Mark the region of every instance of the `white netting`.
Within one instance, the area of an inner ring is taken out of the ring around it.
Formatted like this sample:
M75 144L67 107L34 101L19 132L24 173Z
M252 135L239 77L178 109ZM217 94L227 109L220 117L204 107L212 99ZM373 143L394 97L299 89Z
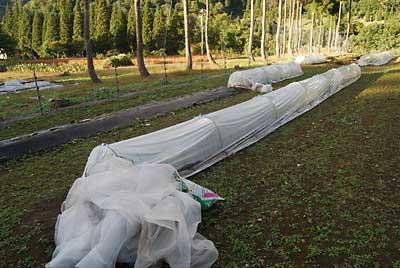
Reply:
M346 86L356 81L361 75L360 66L353 64L323 73L302 81L293 83L270 93L258 96L248 101L206 115L200 116L183 123L142 136L108 145L97 146L92 152L85 168L84 176L75 182L69 193L57 222L55 240L57 246L52 261L46 266L51 268L66 267L97 267L112 268L116 261L135 262L135 268L147 267L163 259L167 261L172 268L189 267L202 268L210 267L217 257L218 253L212 243L196 233L197 226L200 221L200 206L188 195L179 191L179 184L175 182L176 168L187 177L208 167L230 155L252 144L286 123L314 107Z
M34 81L16 80L12 80L1 83L0 84L0 94L15 93L22 91L29 90L36 90L36 85ZM46 81L42 81L41 80L37 81L37 87L41 90L49 88L54 88L61 87L64 85Z
M296 63L292 62L290 63L280 64L276 64L260 67L242 71L236 71L230 75L228 83L228 87L251 89L256 90L261 89L260 85L268 85L298 76L303 75L303 72L300 65Z
M295 62L299 64L311 65L314 64L319 64L327 62L326 56L322 54L317 54L315 55L301 55L296 57Z
M360 58L358 62L358 65L361 66L365 66L370 65L379 66L384 65L394 59L396 57L390 52L381 52L383 53L378 53L365 55Z

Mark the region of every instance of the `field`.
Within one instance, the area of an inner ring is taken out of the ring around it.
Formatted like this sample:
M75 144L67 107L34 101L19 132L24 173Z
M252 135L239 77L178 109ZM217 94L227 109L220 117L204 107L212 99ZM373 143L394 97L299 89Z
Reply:
M204 213L199 232L214 242L220 254L216 267L400 267L400 164L400 90L398 86L400 64L392 63L382 67L365 67L359 81L343 90L311 111L284 126L254 145L221 162L191 179L215 191L226 199ZM103 142L109 143L151 132L189 119L199 114L203 114L236 104L253 97L256 93L244 91L237 95L151 119L147 124L136 120L127 126L83 140L77 140L57 148L0 164L0 267L42 267L50 258L53 248L53 236L54 226L61 204L73 181L81 175L88 155L93 147ZM161 73L145 81L122 74L121 79L125 92L143 92L136 96L83 108L52 112L41 117L19 121L0 131L0 138L4 139L99 114L118 110L148 102L224 85L227 81L223 71L210 67L207 71L207 80L202 80L198 69L189 76L178 69L170 77L177 83L165 88L160 83ZM89 94L94 88L91 82L80 86L43 92L47 99L54 95L79 99L79 94ZM34 93L26 92L9 97L14 99L6 103L6 115L32 111L32 105L24 111L15 107L15 103L21 103ZM304 68L306 77L337 66L332 64ZM113 79L111 71L103 71L103 86L112 86ZM81 81L81 77L75 74L72 78ZM293 80L273 86L281 87ZM122 73L132 72L128 67ZM230 68L237 63L231 62Z

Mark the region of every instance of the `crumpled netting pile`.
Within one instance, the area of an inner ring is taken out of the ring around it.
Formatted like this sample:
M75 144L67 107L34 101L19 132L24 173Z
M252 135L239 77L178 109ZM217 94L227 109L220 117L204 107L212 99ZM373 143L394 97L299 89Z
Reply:
M135 263L135 268L146 268L157 264L161 261L167 262L171 268L204 268L209 267L218 259L218 252L211 241L206 239L197 233L197 227L201 220L201 213L200 204L192 198L190 194L179 191L179 184L176 179L176 169L169 165L163 164L141 164L133 165L132 162L115 156L107 147L95 151L97 164L87 167L85 171L86 175L76 180L69 192L57 221L55 235L56 248L52 260L45 267L58 268L78 267L83 268L110 268L115 267L116 262L125 263Z
M358 62L358 65L361 66L366 66L370 65L377 66L385 65L386 64L395 58L395 54L394 56L391 52L381 52L383 53L378 53L365 55L360 58Z
M326 56L322 54L317 54L315 55L303 55L297 56L295 62L299 64L311 65L316 64L326 63L327 61Z
M237 71L231 74L228 81L228 87L239 88L243 88L257 91L265 93L270 91L268 87L261 87L264 85L269 85L288 79L303 75L303 72L300 65L294 62L289 63L281 64L276 64L260 67L242 71Z

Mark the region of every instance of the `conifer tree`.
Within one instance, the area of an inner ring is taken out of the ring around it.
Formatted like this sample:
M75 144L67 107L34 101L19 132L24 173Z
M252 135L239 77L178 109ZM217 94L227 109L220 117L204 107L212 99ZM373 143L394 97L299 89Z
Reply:
M6 10L4 16L2 20L2 31L7 34L10 35L12 35L13 30L14 26L13 15L12 7L8 4L7 3Z
M43 17L43 13L39 11L35 11L33 15L32 30L32 46L36 53L39 53L41 49L42 43L42 37Z
M29 51L30 47L30 27L31 19L28 7L24 8L23 7L19 15L18 28L18 47L26 53Z
M124 52L128 51L129 47L127 36L127 21L122 9L119 3L115 2L113 6L110 22L110 32L113 37L113 39L115 43L116 49L119 51Z
M110 27L110 16L109 11L107 7L107 3L106 0L98 0L97 5L95 9L96 17L96 31L94 35L97 38L102 37L108 35Z
M72 4L71 0L61 0L60 3L60 10L59 14L60 18L60 30L59 34L60 36L60 40L62 44L70 44L72 39L73 22L72 9Z
M22 14L22 1L20 0L16 0L14 3L12 13L12 24L13 30L10 32L11 36L15 38L16 40L19 39L19 28L20 14Z
M152 47L153 41L153 33L152 35L153 29L153 22L154 18L153 16L153 12L151 9L151 1L149 0L145 0L143 8L142 25L143 45L145 50L149 51L153 50L153 45Z
M93 38L95 37L96 31L96 13L97 11L96 6L96 2L90 2L89 5L89 9L90 9L89 13L90 19L89 17L90 23L90 37ZM84 1L86 0L82 0Z
M47 11L48 13L48 15L46 23L46 31L45 40L48 44L49 43L59 40L59 26L56 11L55 13L55 8L54 8L50 5Z
M74 13L73 28L73 32L72 39L75 40L79 40L83 38L83 22L84 16L83 18L82 0L76 0L74 8Z
M153 33L152 39L154 43L154 48L155 50L159 50L163 48L164 35L165 29L165 19L161 8L159 4L158 6L157 4L154 17L153 28L152 35Z
M136 50L136 31L135 12L135 8L133 4L130 7L128 14L127 25L127 36L128 42L131 52L137 51Z

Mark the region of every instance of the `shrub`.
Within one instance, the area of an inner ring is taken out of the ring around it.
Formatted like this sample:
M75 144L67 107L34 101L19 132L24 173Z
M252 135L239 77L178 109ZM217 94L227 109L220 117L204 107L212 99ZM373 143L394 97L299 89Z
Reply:
M7 72L7 65L5 64L0 63L0 72Z
M104 64L104 68L118 67L121 66L132 66L133 64L129 56L125 54L118 54L120 55L110 57L108 58L107 59Z

